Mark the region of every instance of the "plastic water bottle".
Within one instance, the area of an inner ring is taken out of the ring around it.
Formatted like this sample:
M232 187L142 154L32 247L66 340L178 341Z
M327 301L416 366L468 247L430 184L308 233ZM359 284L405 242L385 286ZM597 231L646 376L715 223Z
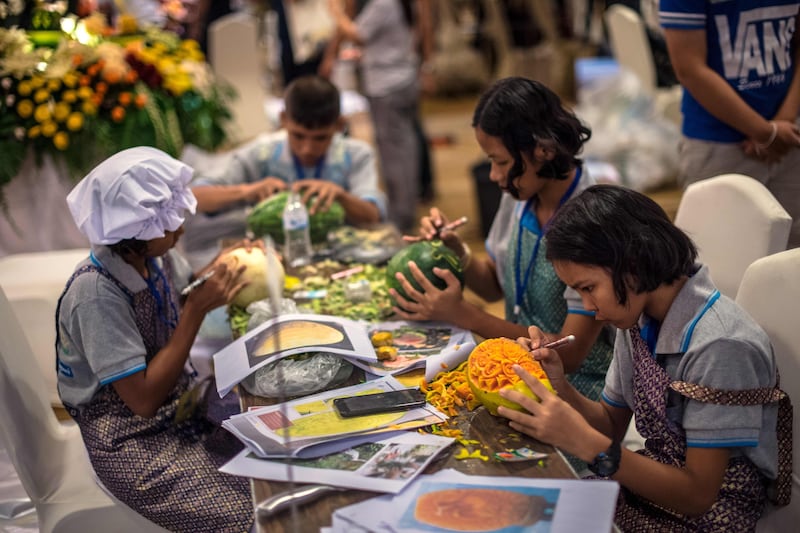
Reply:
M311 263L312 257L312 251L309 228L309 216L308 211L298 192L292 190L283 211L284 253L287 265L292 268L300 267Z

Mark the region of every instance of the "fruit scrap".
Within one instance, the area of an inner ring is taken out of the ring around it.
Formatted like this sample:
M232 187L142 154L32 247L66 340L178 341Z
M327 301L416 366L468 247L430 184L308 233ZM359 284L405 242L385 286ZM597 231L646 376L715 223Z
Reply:
M380 361L393 361L397 359L398 351L397 347L391 346L379 346L376 350L377 359Z
M487 461L490 459L482 453L480 449L477 449L471 452L466 448L462 447L456 455L453 457L458 460L471 459L479 459L483 461Z
M466 361L452 371L439 373L434 380L428 383L423 380L420 385L420 389L426 394L427 401L441 411L451 416L455 416L460 408L465 408L469 410L476 408L479 404L475 399L466 377Z
M371 339L372 346L376 348L392 346L393 342L393 337L392 332L388 331L377 331L372 334Z

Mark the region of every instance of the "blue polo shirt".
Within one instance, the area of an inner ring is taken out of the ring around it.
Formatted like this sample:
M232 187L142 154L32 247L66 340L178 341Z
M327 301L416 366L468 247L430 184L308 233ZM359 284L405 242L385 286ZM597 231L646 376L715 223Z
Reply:
M660 0L660 25L665 29L706 30L707 64L735 89L749 106L766 118L772 118L783 101L789 87L795 67L790 47L800 3L795 0L718 0L701 2L696 0ZM717 142L737 142L743 140L743 135L711 115L696 101L688 91L684 90L682 103L683 121L683 133L686 137Z

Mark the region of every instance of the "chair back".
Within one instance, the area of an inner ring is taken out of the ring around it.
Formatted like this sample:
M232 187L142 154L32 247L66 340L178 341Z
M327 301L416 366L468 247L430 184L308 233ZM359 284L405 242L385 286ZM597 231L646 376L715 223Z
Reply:
M604 15L613 56L622 67L636 74L645 90L653 95L656 91L657 87L656 70L649 41L647 37L645 24L641 16L634 10L622 4L613 4L605 11Z
M749 266L744 274L736 300L761 326L770 338L779 370L781 388L789 394L795 409L793 423L793 456L792 499L788 506L780 508L769 506L757 528L759 532L776 532L792 531L800 522L800 416L797 411L800 407L800 319L800 249L791 249L759 259Z
M63 427L56 418L46 394L46 384L40 372L35 358L5 292L0 286L0 438L16 469L21 482L32 501L36 503L49 497L57 487L55 483L62 478L64 470L63 457L60 451L67 445L72 431L77 432L77 427Z
M755 179L739 174L725 174L690 184L682 196L675 218L675 225L685 231L694 241L698 248L700 260L709 267L712 279L721 292L731 298L735 298L743 275L748 266L757 259L786 249L792 219L768 189Z
M51 405L57 406L61 405L57 390L57 381L55 357L55 314L57 302L76 265L89 256L89 249L74 249L14 254L0 258L0 285L3 289L21 326L24 334L32 350L46 384L42 391L47 393Z
M263 85L264 65L259 58L262 49L258 44L258 34L257 19L251 14L244 12L236 12L221 17L210 24L208 30L209 59L217 76L232 85L238 96L231 104L233 120L229 130L233 143L243 142L270 129L264 108L267 95Z

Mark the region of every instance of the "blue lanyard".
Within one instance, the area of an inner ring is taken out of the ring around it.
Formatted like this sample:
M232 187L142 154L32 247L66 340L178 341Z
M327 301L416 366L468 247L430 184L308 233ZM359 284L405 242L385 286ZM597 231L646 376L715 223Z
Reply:
M521 274L522 248L522 235L525 228L525 221L526 215L533 216L534 222L538 229L538 222L533 211L531 209L535 197L531 197L526 203L523 211L519 219L518 225L517 244L515 268L515 304L513 310L513 317L515 324L519 318L523 299L538 253L541 241L543 237L545 229L547 225L538 232L537 237L532 254L529 261L523 278ZM580 166L571 185L559 201L559 207L568 200L575 190L582 174Z
M152 258L149 262L151 271L155 272L155 280L149 278L144 278L150 292L156 300L158 314L161 321L173 330L176 329L178 313L171 292L169 283L162 271ZM160 291L156 284L160 280L162 281L170 308L172 312L172 316L177 318L170 319ZM106 269L92 251L90 251L90 259L93 264L99 268Z
M296 179L301 180L306 178L305 174L305 170L301 163L296 155L292 153L292 158L295 169L296 175ZM324 166L325 160L325 156L323 155L316 164L312 178L316 179L320 179L322 175L322 171Z

